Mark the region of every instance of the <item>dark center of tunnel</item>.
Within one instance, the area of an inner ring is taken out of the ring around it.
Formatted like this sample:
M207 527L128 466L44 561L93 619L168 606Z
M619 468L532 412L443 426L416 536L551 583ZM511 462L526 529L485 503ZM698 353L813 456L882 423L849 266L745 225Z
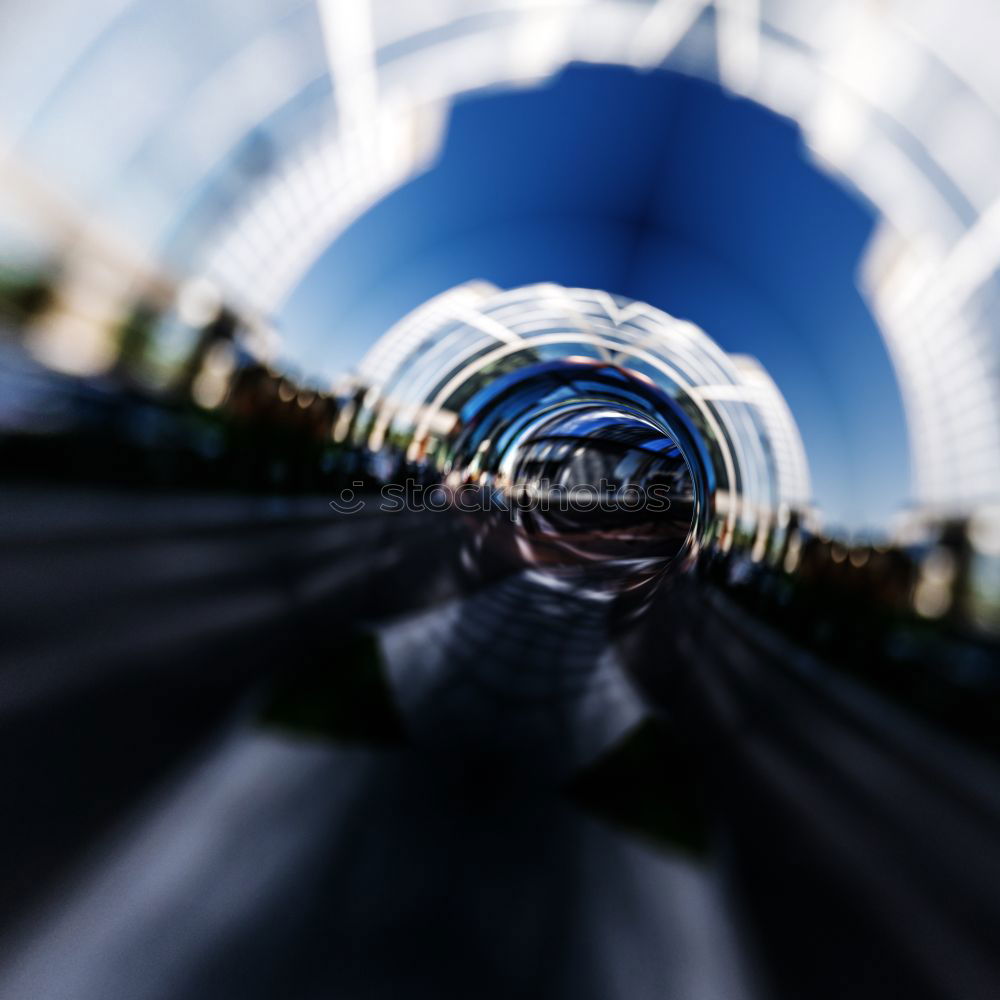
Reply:
M489 484L503 495L499 510L508 542L513 538L520 561L538 570L605 577L624 584L638 574L645 577L665 570L686 550L695 532L699 491L690 456L696 449L686 444L669 399L646 380L624 368L586 359L565 359L529 367L501 378L474 396L463 410L463 428L452 461L452 480Z

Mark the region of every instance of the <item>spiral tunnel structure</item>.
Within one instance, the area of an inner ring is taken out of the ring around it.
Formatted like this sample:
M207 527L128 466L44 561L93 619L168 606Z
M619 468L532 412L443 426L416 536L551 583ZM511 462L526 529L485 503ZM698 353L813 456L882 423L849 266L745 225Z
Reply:
M994 1000L1000 993L1000 228L999 13L989 4L842 0L387 0L10 0L0 11L0 784L0 997L16 1000L322 1000L560 998L579 1000Z
M737 537L752 539L755 558L780 545L792 515L807 516L810 502L807 462L795 422L780 393L752 358L730 358L701 330L641 303L624 301L609 294L542 284L502 293L481 283L458 287L435 298L390 330L359 363L359 377L367 388L353 425L352 443L378 455L380 462L400 471L413 467L423 477L453 485L503 490L507 507L518 506L518 495L548 488L643 491L659 479L678 541L671 556L695 555L710 544L727 553Z

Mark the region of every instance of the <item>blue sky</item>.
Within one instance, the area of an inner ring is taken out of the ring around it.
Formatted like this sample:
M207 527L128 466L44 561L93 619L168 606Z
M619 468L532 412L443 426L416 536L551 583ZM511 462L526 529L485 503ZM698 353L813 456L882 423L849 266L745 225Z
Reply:
M900 394L882 339L856 287L856 272L874 222L870 209L807 161L796 126L745 100L730 97L711 84L663 72L641 73L621 68L575 66L539 90L485 94L457 105L441 159L431 170L395 192L360 219L328 249L290 299L280 318L289 357L304 369L333 375L353 365L386 328L426 299L460 282L481 277L505 288L540 281L599 288L645 301L700 325L727 350L756 355L779 385L799 423L811 468L815 494L830 523L853 529L878 526L909 497L909 460Z

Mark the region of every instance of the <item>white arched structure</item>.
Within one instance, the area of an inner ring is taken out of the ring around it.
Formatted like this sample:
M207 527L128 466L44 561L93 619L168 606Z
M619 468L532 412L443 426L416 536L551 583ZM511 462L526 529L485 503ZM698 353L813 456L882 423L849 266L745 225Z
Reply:
M770 528L789 510L807 511L811 501L808 468L798 428L780 392L756 360L730 357L701 329L653 307L598 291L540 284L504 291L477 281L439 295L400 321L374 345L359 365L358 376L368 390L356 425L358 443L377 453L390 440L407 447L407 458L414 462L446 440L459 423L455 399L465 400L467 387L496 374L564 358L608 363L659 389L686 415L708 446L704 453L714 465L712 509L718 514L724 546L730 543L736 530L765 539Z

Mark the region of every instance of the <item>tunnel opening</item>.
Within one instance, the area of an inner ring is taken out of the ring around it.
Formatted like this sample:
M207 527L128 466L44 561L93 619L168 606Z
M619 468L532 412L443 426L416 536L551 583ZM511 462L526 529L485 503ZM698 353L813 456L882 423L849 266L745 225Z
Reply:
M384 477L439 482L464 499L472 488L501 499L512 532L495 531L523 563L624 576L689 565L704 551L743 551L755 562L777 558L794 513L800 523L808 517L808 473L797 425L775 384L755 359L727 355L703 330L652 307L601 291L540 284L503 292L481 281L455 288L425 304L390 330L361 362L355 390L363 399L352 426L351 442Z
M586 358L572 358L525 367L485 387L462 408L458 435L448 458L448 481L455 490L479 485L500 501L492 511L508 530L499 532L523 564L552 573L584 575L591 580L598 576L624 587L637 578L653 577L682 557L692 542L703 490L687 456L694 443L683 446L682 415L652 383L622 367Z

